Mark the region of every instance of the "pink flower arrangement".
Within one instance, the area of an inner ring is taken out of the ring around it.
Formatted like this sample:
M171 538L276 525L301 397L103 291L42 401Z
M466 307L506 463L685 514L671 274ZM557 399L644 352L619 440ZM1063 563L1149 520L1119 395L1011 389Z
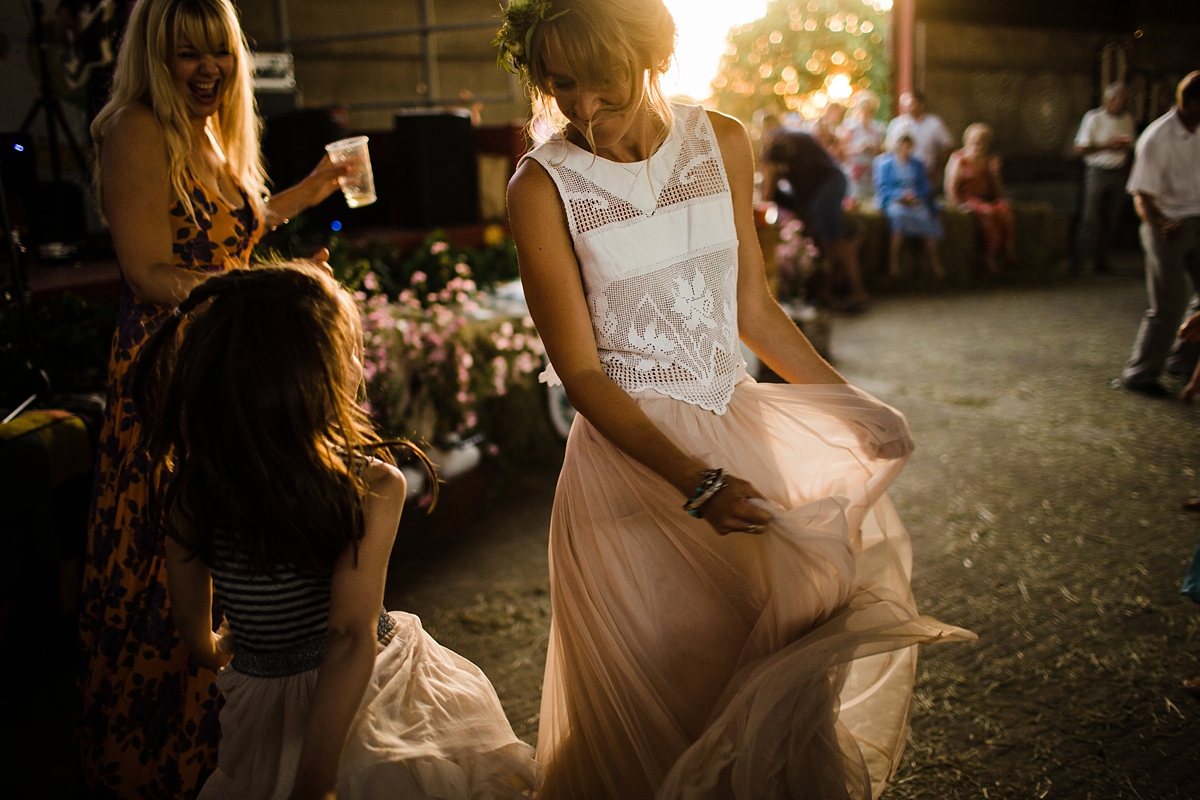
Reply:
M530 382L541 364L544 349L530 318L493 317L477 314L483 298L466 264L460 264L455 276L440 293L428 293L424 305L417 294L427 277L418 271L411 276L414 290L404 289L392 303L382 294L371 292L380 285L376 275L368 271L360 283L368 291L355 293L362 313L364 340L363 366L367 402L378 422L389 432L437 442L453 435L470 435L479 424L481 406L491 398L505 395L515 383Z
M812 239L804 235L804 223L790 214L781 213L780 242L775 249L775 259L778 272L780 295L784 297L796 296L802 293L804 284L813 273L819 252Z

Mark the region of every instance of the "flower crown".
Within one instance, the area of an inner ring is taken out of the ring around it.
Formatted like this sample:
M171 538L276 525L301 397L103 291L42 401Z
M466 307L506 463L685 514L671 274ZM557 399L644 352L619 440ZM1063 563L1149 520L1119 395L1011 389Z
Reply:
M501 11L502 25L492 44L501 48L497 58L497 67L510 73L528 75L529 65L529 54L533 34L539 22L551 21L567 13L569 9L548 15L552 5L551 0L509 0L507 7Z

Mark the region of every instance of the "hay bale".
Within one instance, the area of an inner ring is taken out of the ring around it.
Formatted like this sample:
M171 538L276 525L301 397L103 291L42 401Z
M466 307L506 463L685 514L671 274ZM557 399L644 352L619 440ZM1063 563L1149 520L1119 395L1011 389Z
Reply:
M485 433L487 441L498 446L500 457L509 464L522 467L534 467L561 459L562 444L551 426L546 405L546 387L532 378L512 384L505 395L489 398L480 410L480 430Z
M1037 283L1044 283L1060 272L1068 250L1069 234L1069 221L1046 202L1014 204L1015 228L1016 272L1022 280Z
M939 246L939 253L947 278L938 280L931 271L923 244L919 239L906 240L900 254L900 275L894 276L888 272L888 256L890 231L886 217L880 210L872 206L863 206L847 214L860 238L859 259L864 281L872 293L886 293L899 291L928 290L941 286L964 288L970 286L976 270L972 258L974 250L974 224L967 216L957 212L943 212L943 224L947 234Z
M923 246L918 240L907 241L901 252L899 276L891 276L887 269L889 231L886 218L878 208L861 207L848 213L860 235L860 264L864 280L872 293L920 290L941 286L963 289L976 285L987 279L978 227L969 213L956 208L943 208L941 214L945 235L939 245L939 254L947 277L940 282L930 273ZM1021 282L1043 283L1059 271L1068 246L1068 220L1047 203L1014 203L1016 262L1011 269L1011 275Z

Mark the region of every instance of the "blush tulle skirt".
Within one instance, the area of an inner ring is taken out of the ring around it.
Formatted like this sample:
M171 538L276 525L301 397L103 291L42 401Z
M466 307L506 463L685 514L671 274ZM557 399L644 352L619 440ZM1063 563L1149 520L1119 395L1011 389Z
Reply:
M490 681L474 664L438 644L411 613L390 612L396 627L392 638L377 654L374 672L345 746L337 787L338 800L426 800L485 800L532 797L542 777L531 747L515 738ZM253 678L226 667L216 681L226 700L220 716L222 736L218 754L218 769L203 786L199 800L285 800L292 790L319 669L281 678Z
M918 614L910 588L910 541L885 491L902 469L912 443L903 415L850 386L758 384L751 380L739 383L723 416L659 395L636 397L642 411L684 451L750 482L775 506L776 516L760 535L717 535L709 525L682 512L680 494L668 483L614 447L582 417L575 418L551 516L550 561L553 615L540 718L538 757L546 771L541 800L676 798L691 800L877 798L897 765L905 742L918 643L976 638L969 632Z

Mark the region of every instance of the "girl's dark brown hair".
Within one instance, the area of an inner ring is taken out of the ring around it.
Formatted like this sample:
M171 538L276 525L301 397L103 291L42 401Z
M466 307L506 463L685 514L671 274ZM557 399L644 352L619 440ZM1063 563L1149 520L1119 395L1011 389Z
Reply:
M367 487L357 467L370 451L392 463L386 444L379 437L355 399L361 375L353 369L351 355L361 351L361 331L352 299L325 270L305 261L229 271L199 285L142 348L134 379L134 398L143 422L142 444L148 451L155 483L155 511L168 535L184 544L207 564L215 562L213 532L221 529L257 573L272 574L281 566L327 575L347 544L356 548L364 533L364 509ZM189 522L195 536L182 537L175 522L180 516ZM429 468L423 452L412 450Z

